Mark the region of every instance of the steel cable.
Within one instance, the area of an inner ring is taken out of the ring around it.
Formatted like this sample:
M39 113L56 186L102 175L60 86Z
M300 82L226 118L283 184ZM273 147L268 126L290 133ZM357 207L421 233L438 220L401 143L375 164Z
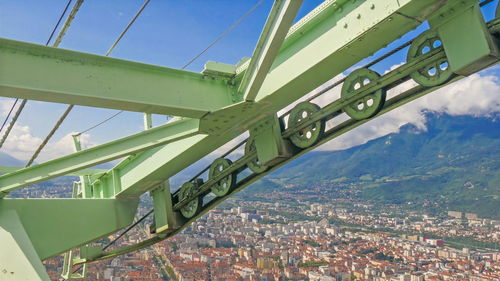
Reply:
M256 8L260 6L265 0L261 0L255 5L240 18L229 28L220 35L205 48L184 65L181 69L185 69L195 61L202 55L222 39L228 34L242 22L250 15L254 12ZM87 132L111 120L125 111L121 110L115 114L92 126L76 134L77 135ZM117 42L115 42L108 52L107 56L115 46ZM140 11L145 7L146 3L144 4ZM118 40L119 41L122 36L120 36ZM126 30L129 28L127 26ZM145 1L148 2L150 1Z
M240 24L258 8L264 1L265 0L261 0L255 5L241 17L230 27L220 35L204 49L195 56L180 69L185 69L195 61L202 55L218 42L222 39Z
M10 123L0 141L0 148L1 148L9 135L11 131L22 111L27 101L27 99L23 99L20 105L16 111ZM69 0L66 5L58 20L56 24L52 30L50 35L48 39L45 44L47 46L49 44L66 13L72 1L73 0ZM10 111L14 109L15 104L19 101L19 98L16 98L15 102ZM10 112L9 114L4 122L4 124L6 123L10 115ZM3 124L2 127L3 129Z
M150 0L146 0L144 3L135 15L112 45L105 55L105 56L109 56L116 46L118 44L129 29L135 22L138 17L146 7L149 4ZM125 111L121 110L107 118L88 128L74 135L80 135L89 131L111 120Z
M48 142L52 137L74 107L74 105L68 105L68 106L44 140L42 142L30 159L25 167L29 167L38 156ZM150 0L146 0L139 10L118 37L104 56L109 56L116 46L134 23L138 17L146 7L149 4ZM79 8L83 2L83 0L78 0L69 16L54 45L57 47L70 24L65 24L71 22L75 16ZM87 132L96 127L110 120L118 115L124 111L119 111L119 112L95 125L75 135L80 135L85 132Z
M8 113L0 129L0 133L2 131L9 118L19 99L15 99L15 100Z
M45 146L55 133L65 119L74 107L73 105L69 105L57 121L55 125L41 143L28 161L25 167L29 167L34 161L38 156ZM60 44L68 29L84 1L85 0L78 0L73 7L57 37L55 41L52 46L57 48ZM50 41L50 37L47 43L47 45ZM54 36L52 32L51 37Z

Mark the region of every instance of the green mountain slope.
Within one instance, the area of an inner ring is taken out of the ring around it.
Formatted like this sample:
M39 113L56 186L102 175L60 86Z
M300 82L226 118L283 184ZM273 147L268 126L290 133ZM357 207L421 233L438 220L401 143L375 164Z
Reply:
M475 212L484 217L500 218L500 126L497 116L489 118L477 118L469 116L453 116L428 114L427 131L420 131L411 125L402 126L400 133L392 134L370 141L366 144L342 151L312 152L279 169L267 177L267 182L280 183L281 188L286 186L301 190L320 184L325 188L332 188L340 184L353 184L359 187L360 191L357 196L381 202L422 204L429 201L439 208ZM271 188L261 181L250 188L248 192L262 192Z

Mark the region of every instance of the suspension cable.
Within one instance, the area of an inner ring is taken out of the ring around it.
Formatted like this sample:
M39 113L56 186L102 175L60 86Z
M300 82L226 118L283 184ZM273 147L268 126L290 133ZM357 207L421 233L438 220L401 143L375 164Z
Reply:
M25 105L26 105L27 101L26 99L23 99L18 108L14 114L12 119L7 128L4 134L0 140L0 148L2 147L5 141L9 135ZM17 102L20 99L16 99Z
M131 225L128 227L121 233L111 241L105 245L102 249L102 251L104 251L114 244L120 239L127 233L135 227L153 213L154 209L152 209L149 211L135 222ZM83 268L83 265L81 265L72 271L75 273L79 271L79 270Z
M19 99L15 99L15 100L10 109L0 129L0 133L2 131L10 116L17 103Z
M0 148L2 147L5 141L9 135L24 107L27 102L27 99L23 99L20 105L16 111L13 117L0 141ZM60 24L70 5L72 1L73 0L69 0L66 5L58 20L56 24L52 30L50 36L45 44L47 47ZM10 116L10 112L9 114L4 122L4 125L7 121L9 116ZM20 100L17 97L14 104L15 104ZM15 107L12 107L11 109L11 110Z
M30 159L25 166L25 167L29 167L34 161L38 156L41 151L45 146L50 139L55 133L74 106L75 105L69 105L67 108L58 120L52 129L38 147Z
M74 107L73 105L69 105L61 116L58 120L54 126L35 151L25 166L25 167L29 167L34 161L38 156L48 142ZM85 0L78 0L73 7L70 13L58 35L55 41L52 46L54 47L58 47L66 33L77 13L84 1ZM49 39L47 43L51 40Z
M48 45L52 39L57 29L61 22L69 7L72 1L73 0L69 0L63 12L60 16L48 39L45 45L48 46Z
M150 0L146 0L138 11L134 16L132 19L125 28L120 35L112 45L105 55L105 56L109 56L116 46L121 40L125 34L126 34L129 29L135 22L138 17L146 7L149 4Z
M54 43L53 42L53 47L58 47L60 44L67 31L75 17L80 8L84 1L85 0L77 0L64 24L57 37Z
M112 45L105 55L105 56L109 56L112 52L116 46L121 40L127 32L129 29L135 22L138 17L146 7L149 4L150 0L146 0L144 3L135 15ZM80 135L89 131L111 120L125 111L121 110L116 113L92 126L80 132L75 134L76 135Z
M107 122L123 112L123 110L114 114L98 123L78 133L74 134L76 136L80 135L89 131Z
M218 42L222 39L240 24L258 8L264 1L265 0L261 0L255 5L240 18L231 26L225 31L220 35L204 49L195 56L180 69L184 69L190 65L202 55Z
M28 168L34 161L61 125L71 111L74 107L74 105L69 105L55 124L54 126L39 146L30 159L26 165ZM149 4L150 0L146 0L142 6L125 28L121 33L117 40L113 44L105 55L105 56L109 56L116 46L120 41L147 5ZM73 20L77 12L84 0L78 0L68 18L64 26L54 44L56 48L58 46L68 27L69 27L69 23ZM111 117L75 135L79 135L92 129L110 120L115 117L123 111L120 111Z
M111 246L115 243L129 231L140 223L150 215L153 213L154 209L152 209L149 211L134 223L131 225L120 234L114 239L107 244L102 248L103 251L110 247Z
M231 26L214 40L209 45L196 55L188 62L180 69L185 69L195 61L202 55L222 39L240 24L249 16L265 1L261 0L249 10ZM111 120L125 111L121 110L100 122L74 135L80 135L93 129ZM115 46L121 39L124 33L122 33L116 42L112 46L106 55L107 55L113 50ZM147 0L144 4L139 11L140 14L150 0ZM133 20L129 24L124 31L125 33L138 15L136 15Z

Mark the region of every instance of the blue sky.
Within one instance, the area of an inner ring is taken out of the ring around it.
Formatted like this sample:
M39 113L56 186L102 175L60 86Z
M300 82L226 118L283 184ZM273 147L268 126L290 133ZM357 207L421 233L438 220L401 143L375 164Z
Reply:
M230 26L259 1L199 0L193 1L151 0L151 2L110 56L120 58L164 66L179 68ZM83 4L59 47L97 54L104 54L142 4L143 0L112 0L106 1L86 0ZM25 0L21 1L9 0L0 0L0 37L44 44L57 20L67 1L63 0ZM266 0L253 14L227 36L189 67L188 70L201 71L206 60L211 60L234 64L242 58L251 56L253 49L272 4L272 0ZM29 131L28 137L43 138L65 108L65 105L30 101L19 121L19 125L24 127L23 132ZM142 113L124 113L107 124L92 131L88 141L97 144L142 130ZM55 143L71 132L78 132L116 112L111 110L82 107L77 106L51 142ZM375 70L382 72L404 61L405 53L403 52L376 66ZM301 17L318 5L322 1L305 0L297 18ZM484 8L485 18L492 18L498 0ZM421 32L425 25L387 47L391 48ZM3 108L7 108L13 99L0 98ZM159 124L165 121L165 116L155 116L155 123ZM498 77L498 67L485 74ZM14 155L22 158L21 153ZM46 158L51 152L47 151Z

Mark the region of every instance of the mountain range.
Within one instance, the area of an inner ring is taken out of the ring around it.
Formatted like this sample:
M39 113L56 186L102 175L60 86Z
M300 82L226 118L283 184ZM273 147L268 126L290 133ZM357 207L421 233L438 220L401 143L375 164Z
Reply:
M421 130L410 124L401 127L399 133L394 133L342 151L313 151L291 162L272 173L246 190L245 194L287 189L302 191L313 186L319 186L324 189L333 188L347 184L356 186L360 191L355 194L361 199L367 199L382 203L410 204L414 203L421 206L424 202L436 204L441 210L453 210L478 213L480 217L500 219L500 125L498 115L488 117L456 116L428 113L427 117L426 130Z

